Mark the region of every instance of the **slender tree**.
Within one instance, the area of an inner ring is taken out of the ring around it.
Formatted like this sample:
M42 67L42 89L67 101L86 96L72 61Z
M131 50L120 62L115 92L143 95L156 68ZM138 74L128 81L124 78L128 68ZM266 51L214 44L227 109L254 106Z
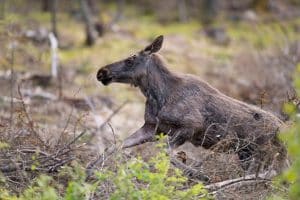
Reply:
M269 0L254 0L252 4L252 6L255 10L260 11L266 11L268 10Z
M52 0L51 3L51 19L52 31L56 38L58 38L57 25L57 0Z
M114 21L117 22L123 18L124 16L124 8L126 1L124 0L117 0L117 10Z
M82 13L83 19L85 26L86 36L86 40L85 42L87 46L91 46L94 45L95 42L97 37L97 32L96 32L94 23L92 17L91 11L88 4L87 0L80 0Z
M96 0L87 0L87 3L89 7L92 14L94 15L98 13L99 13L99 8Z
M5 5L6 1L7 0L0 0L0 19L4 19L5 17L5 7L6 3Z
M216 11L217 3L219 1L215 0L205 0L203 1L202 10L202 22L206 25L207 25L211 24L217 13Z
M43 12L47 12L51 11L51 0L42 0L41 3L41 8Z
M188 18L187 11L187 7L186 0L177 0L177 5L178 11L179 21L182 22L187 22Z

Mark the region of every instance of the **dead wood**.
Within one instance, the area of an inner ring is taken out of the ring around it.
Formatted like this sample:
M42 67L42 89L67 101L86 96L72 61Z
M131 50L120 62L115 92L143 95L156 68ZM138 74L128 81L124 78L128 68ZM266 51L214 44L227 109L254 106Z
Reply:
M270 182L273 177L277 175L278 174L274 171L270 172L261 173L257 175L255 174L247 175L247 176L234 179L227 180L220 182L210 184L205 186L205 189L209 190L213 194L217 192L222 189L225 189L229 187L240 187L243 185L248 185L253 183Z

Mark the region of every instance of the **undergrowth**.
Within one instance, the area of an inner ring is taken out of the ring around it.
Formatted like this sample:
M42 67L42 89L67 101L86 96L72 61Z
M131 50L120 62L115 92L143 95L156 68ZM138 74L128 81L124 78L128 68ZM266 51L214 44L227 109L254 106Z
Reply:
M208 194L201 183L195 184L192 186L188 185L187 178L183 176L182 172L178 169L171 168L170 159L165 149L164 144L159 144L160 152L152 157L149 161L145 161L140 157L134 157L130 159L125 163L121 163L117 156L115 161L118 167L114 170L108 167L95 171L92 178L86 176L85 168L77 163L73 163L72 166L65 166L55 178L45 174L41 174L33 183L18 196L10 194L6 189L0 189L0 199L7 200L50 200L63 199L67 200L96 199L110 199L114 200L125 199L158 199L162 200L175 199L209 199ZM2 184L5 184L5 178L1 175ZM65 184L63 180L67 180Z
M300 102L296 98L296 102L287 104L284 106L284 110L290 115L290 120L292 121L292 125L280 135L281 139L286 143L291 162L291 166L274 182L278 185L285 187L285 195L272 196L272 199L285 199L287 198L293 200L298 200L300 196L300 113L299 115L300 107ZM300 62L296 69L294 79L294 83L298 97L300 94Z

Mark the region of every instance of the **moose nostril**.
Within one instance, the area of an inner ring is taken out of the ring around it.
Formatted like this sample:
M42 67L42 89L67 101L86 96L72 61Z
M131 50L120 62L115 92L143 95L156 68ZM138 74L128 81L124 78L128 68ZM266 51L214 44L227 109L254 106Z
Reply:
M106 69L100 69L97 74L97 79L100 81L102 78L107 76L108 74L108 70Z
M102 76L107 76L108 74L108 70L107 69L103 69L102 72Z
M101 76L101 72L100 69L97 73L97 76L96 76L98 80L99 80Z

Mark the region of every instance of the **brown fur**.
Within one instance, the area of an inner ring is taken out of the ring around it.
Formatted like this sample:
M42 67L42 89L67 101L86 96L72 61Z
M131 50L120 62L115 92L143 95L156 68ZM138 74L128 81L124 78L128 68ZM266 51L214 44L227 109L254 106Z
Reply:
M277 132L284 123L272 114L254 106L242 102L225 95L205 82L192 75L182 75L169 71L165 64L157 53L162 43L162 38L157 38L154 42L136 56L114 63L103 68L98 71L97 78L105 84L112 82L119 82L132 84L138 87L146 97L145 120L145 124L137 131L124 141L124 148L134 146L149 141L153 141L155 134L163 132L169 136L169 142L172 147L176 147L188 141L197 146L201 146L208 149L216 146L227 140L227 145L224 146L224 151L230 149L237 153L245 169L249 167L246 161L250 160L254 160L257 165L269 165L275 157L282 161L286 155L284 145L277 139Z

